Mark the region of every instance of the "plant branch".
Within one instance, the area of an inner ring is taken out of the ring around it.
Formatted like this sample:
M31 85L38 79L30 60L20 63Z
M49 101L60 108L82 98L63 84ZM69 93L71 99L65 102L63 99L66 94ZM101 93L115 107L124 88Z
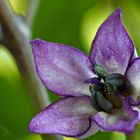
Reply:
M6 0L0 0L0 21L2 29L4 36L3 40L4 44L10 51L13 55L15 59L20 72L24 80L26 85L30 91L29 94L31 94L31 98L35 98L33 102L36 102L34 103L34 107L35 109L37 105L39 108L35 111L39 111L42 107L46 106L49 101L46 96L45 92L43 92L44 89L37 78L37 77L34 70L33 61L30 48L28 44L29 41L28 34L23 33L22 29L20 28L23 28L23 24L22 26L21 23L17 22L17 18L12 12ZM25 29L23 30L27 30L27 28L28 27L24 26Z
M13 55L15 59L20 73L28 90L29 98L32 104L33 108L36 113L40 111L43 108L50 103L49 97L47 96L46 91L44 87L41 83L39 79L37 77L34 67L33 58L31 50L31 48L29 45L30 34L30 30L28 28L25 24L25 23L20 20L13 12L8 3L7 0L0 0L0 22L3 34L3 40L1 41ZM53 140L60 139L60 137L52 135L49 135L49 138ZM44 135L43 134L43 139L45 140L48 138L44 138Z
M39 6L40 0L28 0L28 5L25 19L27 26L31 28L32 27L32 23L34 20L36 13L37 10Z

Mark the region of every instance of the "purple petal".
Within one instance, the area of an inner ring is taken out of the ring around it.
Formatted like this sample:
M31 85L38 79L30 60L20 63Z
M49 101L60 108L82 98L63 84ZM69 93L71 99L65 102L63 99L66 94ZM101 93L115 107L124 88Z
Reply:
M34 117L30 123L29 127L29 131L33 133L38 133L47 134L45 133L52 134L60 134L66 136L75 137L79 137L83 135L89 130L91 126L89 118L95 111L92 106L90 100L91 99L87 96L83 96L81 97L67 97L63 98L57 102L53 104L50 105L46 108L40 113L35 117ZM95 124L95 128L94 131L96 131L97 126Z
M137 97L137 101L135 101L132 97L128 96L130 97L126 97L126 101L132 106L139 106L140 104L140 96Z
M70 95L75 96L80 96L84 94L89 95L90 95L88 84L85 83L86 80L94 76L93 72L91 70L91 64L87 56L82 52L74 48L65 45L47 42L39 39L36 39L31 42L33 49L34 57L37 71L40 78L47 88L60 95L66 96Z
M124 110L119 110L117 111L113 114L109 114L102 112L100 112L92 116L92 120L96 122L99 127L106 131L115 131L122 132L128 134L133 132L135 128L135 126L140 120L140 110L136 108L132 107L132 105L127 101L129 100L125 100L124 103Z
M91 124L91 126L86 133L85 133L81 136L76 138L80 139L84 139L88 137L93 135L98 132L100 128L98 127L96 123L92 121Z
M109 73L120 73L124 74L130 60L131 60L134 53L134 46L132 41L128 35L122 23L121 18L121 10L119 9L117 9L112 15L108 17L98 30L98 31L94 40L92 44L92 47L90 53L90 58L92 62L100 65Z
M135 97L140 96L140 58L137 58L133 60L130 64L127 70L125 75L128 80L133 88L133 95L131 96Z

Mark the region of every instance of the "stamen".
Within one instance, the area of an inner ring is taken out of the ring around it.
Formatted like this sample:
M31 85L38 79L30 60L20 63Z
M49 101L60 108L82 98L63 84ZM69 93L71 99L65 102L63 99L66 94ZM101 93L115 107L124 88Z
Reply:
M114 74L111 74L107 76L106 75L104 86L105 84L105 90L106 94L115 94L118 88L123 87L125 84L125 79L123 75L116 73L112 73Z
M93 78L88 79L84 82L86 83L96 85L101 86L105 85L100 81L100 79L95 77Z
M87 83L91 84L89 87L89 89L91 93L91 97L93 106L96 110L101 111L101 110L107 112L111 111L114 108L121 108L123 103L119 95L118 94L122 96L126 97L130 96L131 92L131 86L129 86L128 82L123 75L118 73L108 74L104 69L102 66L95 64L94 67L94 73L99 77L91 78L85 81L85 83ZM131 99L129 99L130 104L134 106L140 105L140 99L139 102L136 102Z
M100 106L98 104L96 94L96 90L94 90L94 87L90 85L89 88L89 89L91 93L91 101L92 105L97 111L101 111L102 110Z
M116 87L116 88L121 87L125 85L125 79L123 75L118 73L114 73L109 75L105 78L105 82L109 83Z
M104 88L106 94L109 94L114 95L116 92L116 87L111 84L112 83L106 82L105 82L104 86L105 90Z
M109 112L113 109L113 107L112 103L105 98L103 94L102 89L100 86L92 85L94 86L89 86L89 89L91 93L91 99L93 107L98 111L102 111Z
M104 78L103 79L108 75L107 73L102 66L95 64L93 69L94 69L95 74L100 78Z

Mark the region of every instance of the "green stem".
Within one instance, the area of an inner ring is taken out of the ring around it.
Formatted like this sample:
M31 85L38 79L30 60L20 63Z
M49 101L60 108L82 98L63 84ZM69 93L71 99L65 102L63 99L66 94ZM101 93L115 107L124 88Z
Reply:
M140 125L137 125L135 129L134 133L126 135L126 140L140 140Z

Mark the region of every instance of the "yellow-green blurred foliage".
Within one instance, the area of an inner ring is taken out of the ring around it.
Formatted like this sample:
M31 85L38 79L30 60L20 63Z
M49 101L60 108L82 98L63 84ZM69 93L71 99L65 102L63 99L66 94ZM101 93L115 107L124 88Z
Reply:
M140 11L140 1L136 0L87 0L50 0L40 0L40 5L33 26L33 39L38 37L50 41L68 44L76 47L88 53L92 40L96 33L97 29L100 25L111 12L117 7L121 7L123 15L123 20L126 27L136 46L138 51L140 52L140 17L139 19ZM40 136L38 135L29 134L27 130L29 122L33 115L32 109L28 99L28 94L26 90L21 77L16 66L14 59L3 45L0 49L0 111L0 140L41 140ZM124 135L120 133L100 132L95 135L85 140L102 140L106 139L111 140L124 140ZM26 16L26 11L28 4L28 0L9 0L15 12ZM53 101L57 98L51 94L50 94ZM65 138L65 140L74 140L69 138Z

